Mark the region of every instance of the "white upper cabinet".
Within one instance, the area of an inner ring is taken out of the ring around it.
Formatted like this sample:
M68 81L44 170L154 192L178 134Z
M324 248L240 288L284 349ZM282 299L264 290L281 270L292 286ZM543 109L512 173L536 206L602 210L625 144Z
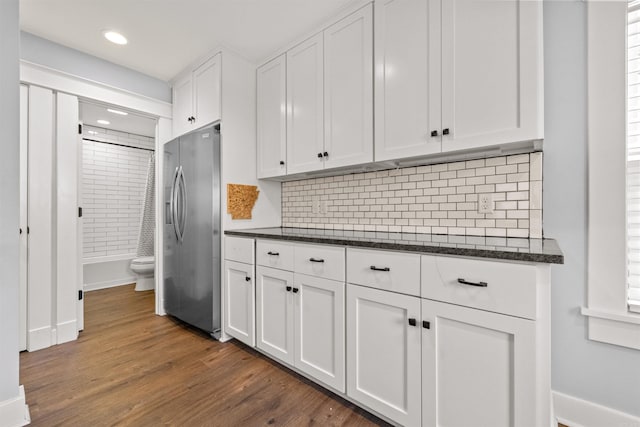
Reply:
M443 136L443 151L473 148L543 138L542 90L542 2L525 0L447 0L442 2L442 129L449 129L449 134Z
M328 28L324 32L324 151L329 155L325 159L325 168L330 168L372 162L373 158L373 52L372 5L370 4Z
M287 173L299 173L322 169L324 159L323 155L324 145L323 115L323 38L320 33L286 52L287 70Z
M473 149L543 138L542 83L542 2L520 0L381 0L376 2L375 27L375 88L375 161L423 156L440 152Z
M217 54L204 63L175 81L173 85L173 125L174 137L178 136L221 119L221 54Z
M440 124L441 119L440 92L440 1L410 0L378 0L375 4L375 160L380 161L438 153L441 151Z
M266 178L280 176L286 174L286 57L284 53L275 59L257 69L257 161L258 169L257 174L258 178Z

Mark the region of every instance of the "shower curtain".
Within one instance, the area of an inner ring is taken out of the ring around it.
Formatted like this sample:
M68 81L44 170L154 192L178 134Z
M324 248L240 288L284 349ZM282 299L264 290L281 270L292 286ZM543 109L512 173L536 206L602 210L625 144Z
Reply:
M137 257L154 256L155 217L155 153L152 153L149 160L147 177L140 228L137 251Z

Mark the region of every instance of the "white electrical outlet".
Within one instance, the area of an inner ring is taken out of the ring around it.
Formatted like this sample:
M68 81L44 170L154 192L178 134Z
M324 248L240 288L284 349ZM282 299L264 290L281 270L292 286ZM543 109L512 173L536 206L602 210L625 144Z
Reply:
M315 197L312 200L312 213L315 214L319 214L320 210L320 202L319 198Z
M494 207L493 194L489 193L480 193L478 200L478 212L482 214L489 214L494 213Z

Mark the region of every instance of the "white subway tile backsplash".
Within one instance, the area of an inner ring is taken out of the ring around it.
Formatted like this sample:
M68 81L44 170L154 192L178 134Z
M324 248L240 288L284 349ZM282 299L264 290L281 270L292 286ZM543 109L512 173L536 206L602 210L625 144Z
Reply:
M542 152L415 167L302 180L282 183L282 225L286 227L319 228L443 234L475 236L542 238ZM495 210L490 214L478 213L478 194L492 194ZM328 200L328 214L312 214L312 200L317 197Z

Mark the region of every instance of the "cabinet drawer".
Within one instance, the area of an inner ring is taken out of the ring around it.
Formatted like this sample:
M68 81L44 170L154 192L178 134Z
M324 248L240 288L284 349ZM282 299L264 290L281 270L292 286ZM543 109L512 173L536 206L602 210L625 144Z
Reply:
M537 279L535 266L531 265L437 256L422 256L421 264L422 268L422 297L485 310L532 319L536 319L536 283Z
M293 247L291 243L281 242L270 240L258 240L256 244L256 252L257 264L260 265L284 270L293 271L294 262Z
M225 238L225 259L248 264L254 264L254 240L252 239L227 236Z
M338 247L314 245L296 245L294 249L294 271L297 273L326 278L343 282L345 279L345 249L342 247Z
M403 253L347 248L347 282L380 289L416 296L420 296L420 255Z

